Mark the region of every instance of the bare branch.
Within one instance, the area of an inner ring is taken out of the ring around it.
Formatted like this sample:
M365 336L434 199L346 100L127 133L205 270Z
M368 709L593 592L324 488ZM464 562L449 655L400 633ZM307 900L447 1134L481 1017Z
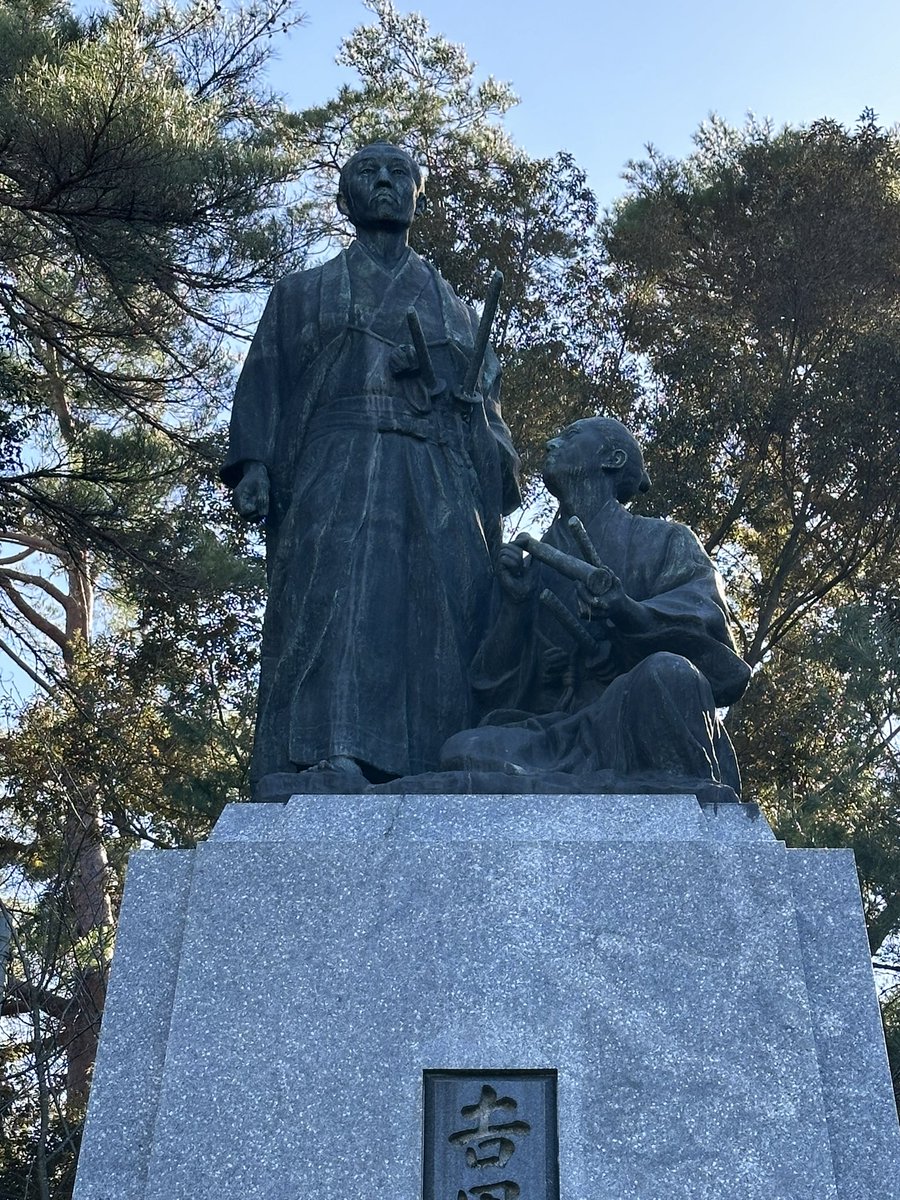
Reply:
M0 1014L5 1016L18 1015L31 1015L36 1008L50 1016L60 1019L64 1018L71 1002L44 989L23 981L17 981L9 987L0 1007Z
M40 632L59 647L66 654L70 649L65 633L46 618L24 599L12 583L0 576L0 590L4 591L16 609Z
M0 650L4 653L35 683L50 694L54 694L56 690L55 686L45 679L15 652L5 639L0 638Z

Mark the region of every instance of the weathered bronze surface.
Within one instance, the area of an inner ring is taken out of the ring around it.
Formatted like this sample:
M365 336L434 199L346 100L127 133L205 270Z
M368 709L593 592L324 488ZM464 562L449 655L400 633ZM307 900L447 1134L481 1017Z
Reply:
M286 276L271 293L239 380L233 408L229 454L221 473L240 512L266 523L269 592L263 636L260 687L252 777L264 795L265 779L310 768L323 775L324 790L352 790L374 781L434 770L443 740L474 722L467 671L487 629L501 515L518 504L517 459L499 410L499 365L486 340L478 363L476 314L408 244L408 233L422 190L417 164L395 147L379 143L355 154L343 169L338 204L357 230L350 247L322 266Z
M700 791L734 798L741 786L733 749L716 711L741 697L750 671L734 651L720 579L693 532L678 523L633 515L624 505L649 485L638 444L621 423L594 417L579 421L548 443L544 480L559 502L558 514L540 543L527 535L501 549L497 572L502 598L497 618L473 664L472 681L484 717L480 726L452 737L444 748L441 765L448 772L475 772L488 787L490 777L517 775L530 781L529 791L541 780L592 779L598 790L632 790L636 778L648 789Z

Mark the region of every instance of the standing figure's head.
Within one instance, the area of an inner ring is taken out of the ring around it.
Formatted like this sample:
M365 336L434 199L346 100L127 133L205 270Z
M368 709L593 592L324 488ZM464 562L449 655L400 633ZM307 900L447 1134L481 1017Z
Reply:
M578 420L546 443L547 451L543 469L543 479L550 493L560 500L571 499L574 488L583 493L593 483L599 485L621 503L626 503L650 488L650 479L645 469L640 446L624 425L614 419L597 417Z
M361 149L351 156L341 170L337 201L338 209L358 229L391 228L408 229L424 199L424 183L421 169L406 151L387 142L376 142Z

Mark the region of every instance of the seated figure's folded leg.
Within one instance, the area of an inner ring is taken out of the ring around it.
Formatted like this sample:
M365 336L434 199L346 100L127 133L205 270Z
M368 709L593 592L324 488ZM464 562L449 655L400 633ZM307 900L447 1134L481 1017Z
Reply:
M592 722L581 730L582 737L598 737L603 767L622 775L658 772L688 780L707 779L730 786L738 793L740 784L733 749L717 717L714 698L708 681L687 658L671 653L655 653L611 684L594 710Z
M462 731L452 736L444 745L441 752L441 770L467 770L524 773L537 773L562 769L553 754L550 733L557 722L566 720L565 715L556 713L500 723L504 717L519 715L513 712L507 711L489 715L486 722L476 728ZM492 717L497 719L498 723L491 724Z
M602 695L574 713L557 712L508 721L518 713L492 713L499 721L457 733L446 742L441 753L441 769L592 777L609 785L616 781L625 786L628 779L644 778L647 787L679 785L691 792L705 782L730 788L739 795L740 781L733 749L717 716L714 698L708 681L688 659L671 653L656 653L611 683Z

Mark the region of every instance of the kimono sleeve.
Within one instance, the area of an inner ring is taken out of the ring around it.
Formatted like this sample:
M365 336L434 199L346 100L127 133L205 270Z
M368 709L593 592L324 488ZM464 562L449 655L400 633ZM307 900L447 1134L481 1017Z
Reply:
M690 660L708 680L718 706L731 705L743 694L749 680L751 670L736 653L727 618L727 607L720 577L693 532L685 526L651 519L640 527L647 542L647 559L653 559L653 545L660 533L664 534L666 550L661 571L653 594L639 599L649 626L639 634L611 631L611 639L628 668L653 653L663 651L679 654Z
M237 383L231 417L228 454L220 470L220 479L232 489L240 480L249 462L261 462L271 470L275 458L277 430L284 397L286 348L282 336L282 321L286 280L281 280L272 290L254 336Z

